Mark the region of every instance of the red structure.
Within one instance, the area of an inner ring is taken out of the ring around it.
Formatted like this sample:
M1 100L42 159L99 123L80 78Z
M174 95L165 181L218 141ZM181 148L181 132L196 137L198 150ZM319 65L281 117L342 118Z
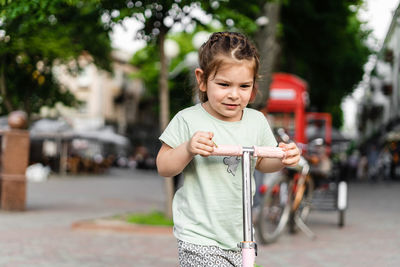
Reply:
M272 121L272 124L276 127L282 127L286 129L294 140L298 143L306 143L305 129L306 121L305 112L308 100L307 90L308 86L306 82L300 78L294 75L283 73L274 73L269 93L270 95L266 107L263 111Z
M272 78L272 82L270 88L270 95L266 106L262 112L267 115L272 124L276 128L283 127L295 142L305 144L308 142L306 134L306 127L312 124L319 127L320 127L325 141L328 146L330 146L331 142L332 121L330 113L305 112L308 104L308 83L295 75L284 73L275 73Z

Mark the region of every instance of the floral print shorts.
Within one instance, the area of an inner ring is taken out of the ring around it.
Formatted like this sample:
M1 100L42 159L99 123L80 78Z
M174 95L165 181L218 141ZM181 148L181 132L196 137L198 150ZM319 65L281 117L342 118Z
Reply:
M180 267L201 267L205 266L220 267L232 267L230 266L238 267L242 266L242 256L240 251L226 250L220 248L216 246L207 246L197 245L178 240L178 251L179 261Z

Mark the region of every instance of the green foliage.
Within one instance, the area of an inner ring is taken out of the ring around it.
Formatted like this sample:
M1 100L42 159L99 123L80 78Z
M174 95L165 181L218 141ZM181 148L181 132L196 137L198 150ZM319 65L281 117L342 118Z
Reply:
M5 1L0 12L0 29L5 37L0 40L0 73L1 113L6 113L15 109L23 109L29 113L38 111L41 105L53 105L59 101L71 106L77 103L70 93L60 88L53 76L52 69L55 63L65 63L76 59L85 51L89 52L95 64L106 70L110 70L110 60L109 56L111 49L108 33L110 29L105 26L100 19L103 10L97 1L79 1L47 0L33 1L22 0L18 1ZM74 68L72 72L77 73L79 69Z
M200 6L207 12L222 23L223 29L236 30L244 32L254 32L258 29L253 19L259 13L265 1L257 0L248 2L233 0L231 1L203 1L199 2L195 1L164 1L157 3L153 1L141 1L141 5L133 5L121 8L121 5L111 2L107 2L107 9L116 8L120 10L120 15L114 18L114 21L120 21L124 16L131 15L143 22L144 26L138 33L138 37L148 41L148 46L140 51L137 52L132 61L133 64L139 68L139 73L135 74L135 77L143 79L147 90L145 97L157 100L159 88L158 83L158 78L160 74L160 56L158 52L158 38L160 32L168 33L170 28L174 25L178 23L185 25L191 25L198 30L202 29L211 31L215 30L209 25L205 25L196 17L190 15L191 10ZM187 68L183 68L173 77L169 77L168 84L171 98L170 111L171 117L181 109L192 104L192 90L191 73L194 70ZM190 52L195 50L191 43L192 38L195 32L184 32L180 34L171 35L168 37L178 42L181 51L179 56L171 61L169 65L169 72L174 72L179 64L182 64L185 56ZM167 16L173 20L173 24L167 26L163 23L163 19ZM182 18L189 19L185 22ZM158 105L153 107L158 110Z
M224 29L232 31L238 31L243 32L249 35L255 34L258 29L258 27L255 22L255 19L262 13L262 9L266 1L264 0L251 0L251 1L233 0L227 1L223 0L218 1L202 1L201 4L202 8L208 13L213 15L214 18L222 23ZM233 24L230 22L233 21Z
M146 89L144 97L147 98L152 98L156 97L158 90L158 86L157 82L159 74L160 68L159 60L159 55L157 47L153 44L150 44L142 49L136 52L131 61L134 66L138 67L138 71L132 75L132 78L137 78L142 79L145 85Z
M168 226L173 226L173 221L165 216L164 213L157 211L153 211L153 212L146 214L139 214L141 213L136 214L132 214L127 216L126 219L127 222L137 224L151 225Z
M168 82L171 102L170 103L171 118L181 109L192 105L192 86L190 73L194 70L184 64L185 57L188 53L196 51L191 42L192 38L195 33L182 33L172 34L167 38L176 41L180 49L178 56L172 59L169 65L169 73L174 75L169 77ZM152 99L154 103L157 103L158 93L159 88L157 83L160 72L160 69L158 48L153 42L144 48L136 52L132 59L131 63L138 68L138 72L132 75L133 78L139 78L143 80L146 88L146 91L143 97L146 99ZM158 105L154 105L155 113L158 113L159 109Z
M341 113L339 109L342 98L351 92L363 76L363 66L371 52L366 45L366 39L370 32L361 28L362 24L355 15L361 1L350 0L334 1L304 0L297 0L283 6L281 20L283 27L282 43L283 49L279 70L295 74L308 81L311 104L312 108L317 111L332 112L335 127L340 127L342 120Z

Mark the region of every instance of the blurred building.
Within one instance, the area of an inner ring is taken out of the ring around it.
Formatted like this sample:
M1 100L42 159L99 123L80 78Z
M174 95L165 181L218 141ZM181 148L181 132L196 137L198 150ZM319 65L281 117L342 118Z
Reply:
M140 97L144 90L143 83L139 80L128 77L137 70L129 63L132 55L115 49L112 53L112 73L97 68L89 54L83 54L77 62L71 62L71 65L60 65L54 70L60 83L76 97L81 103L78 109L62 115L68 117L74 128L78 129L87 128L92 129L99 128L107 124L115 125L118 133L122 134L126 134L127 125L135 123L137 117ZM73 75L69 70L77 67L81 68L77 75Z
M381 49L377 57L377 60L371 75L369 83L364 87L364 96L359 104L357 118L358 129L360 140L371 140L384 142L385 138L397 131L400 133L400 40L400 4L395 11L388 31Z
M94 64L91 56L84 52L77 61L72 61L67 64L58 64L53 70L56 77L62 88L71 92L80 103L76 108L67 107L58 102L54 107L41 107L40 118L31 125L30 132L32 143L30 156L32 163L39 162L51 167L53 171L64 173L69 172L75 173L82 172L100 172L115 164L126 167L128 158L132 152L132 145L130 141L129 128L140 120L139 107L140 98L144 91L143 82L130 76L137 70L129 63L132 55L115 49L112 53L111 72L100 69Z

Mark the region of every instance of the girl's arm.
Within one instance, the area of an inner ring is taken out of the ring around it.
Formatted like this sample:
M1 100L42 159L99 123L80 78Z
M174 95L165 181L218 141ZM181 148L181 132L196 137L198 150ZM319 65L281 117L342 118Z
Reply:
M264 173L274 172L278 171L284 167L292 167L297 165L300 159L300 152L298 148L295 143L288 143L290 144L283 143L279 143L279 147L283 149L286 153L286 155L283 159L269 158L260 158L257 160L256 169Z
M183 143L177 147L173 148L164 143L163 143L156 160L158 173L164 177L172 177L182 172L184 168L188 165L195 155L200 155L205 157L210 156L213 151L214 144L212 140L214 134L210 132L196 132L189 141Z

